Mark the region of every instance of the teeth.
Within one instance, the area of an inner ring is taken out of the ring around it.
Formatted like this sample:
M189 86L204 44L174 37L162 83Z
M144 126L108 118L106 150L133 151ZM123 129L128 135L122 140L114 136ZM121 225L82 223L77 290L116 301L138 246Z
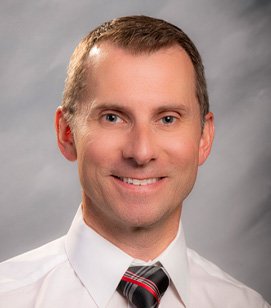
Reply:
M158 181L160 179L158 178L152 178L140 180L138 179L128 178L124 178L120 177L120 181L121 180L126 183L138 186L142 186L152 184Z

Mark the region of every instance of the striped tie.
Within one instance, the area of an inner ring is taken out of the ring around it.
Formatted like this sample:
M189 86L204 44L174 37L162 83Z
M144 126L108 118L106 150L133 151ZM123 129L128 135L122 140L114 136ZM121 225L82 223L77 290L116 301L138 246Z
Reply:
M162 267L156 266L132 266L127 270L118 286L117 290L129 300L133 304L138 308L154 308L158 307L161 298L167 289L170 281L168 276Z

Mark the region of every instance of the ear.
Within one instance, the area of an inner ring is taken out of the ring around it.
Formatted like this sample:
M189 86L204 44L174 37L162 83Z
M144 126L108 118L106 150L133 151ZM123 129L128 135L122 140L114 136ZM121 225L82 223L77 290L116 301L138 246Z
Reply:
M55 114L55 126L57 138L58 146L65 158L71 161L75 161L77 158L76 148L75 146L74 137L70 127L64 117L62 107L58 107Z
M209 112L205 117L205 121L203 130L200 142L199 151L199 160L198 164L201 165L205 162L208 157L210 153L214 137L214 118L213 113Z

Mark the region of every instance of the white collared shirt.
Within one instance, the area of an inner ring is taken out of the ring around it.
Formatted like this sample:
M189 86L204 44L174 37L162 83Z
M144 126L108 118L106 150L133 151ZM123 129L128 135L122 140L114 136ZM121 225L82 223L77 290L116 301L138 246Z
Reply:
M176 238L160 256L151 262L145 262L134 259L106 240L86 225L83 221L81 207L77 213L67 235L32 251L6 261L0 265L0 307L17 308L94 308L111 308L130 307L126 299L116 291L117 287L122 276L131 264L148 264L161 263L171 278L170 285L162 299L159 308L179 307L194 308L238 308L243 307L250 308L265 308L270 307L259 294L227 275L217 267L186 247L183 231L181 225Z

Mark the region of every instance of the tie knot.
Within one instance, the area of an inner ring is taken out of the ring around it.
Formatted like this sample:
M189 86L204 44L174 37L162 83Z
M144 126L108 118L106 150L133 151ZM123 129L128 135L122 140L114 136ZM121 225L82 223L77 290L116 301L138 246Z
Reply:
M158 307L162 296L168 288L170 279L165 271L162 267L153 265L153 266L130 266L123 276L121 281L118 286L117 290L129 300L133 304L138 308L153 308Z

